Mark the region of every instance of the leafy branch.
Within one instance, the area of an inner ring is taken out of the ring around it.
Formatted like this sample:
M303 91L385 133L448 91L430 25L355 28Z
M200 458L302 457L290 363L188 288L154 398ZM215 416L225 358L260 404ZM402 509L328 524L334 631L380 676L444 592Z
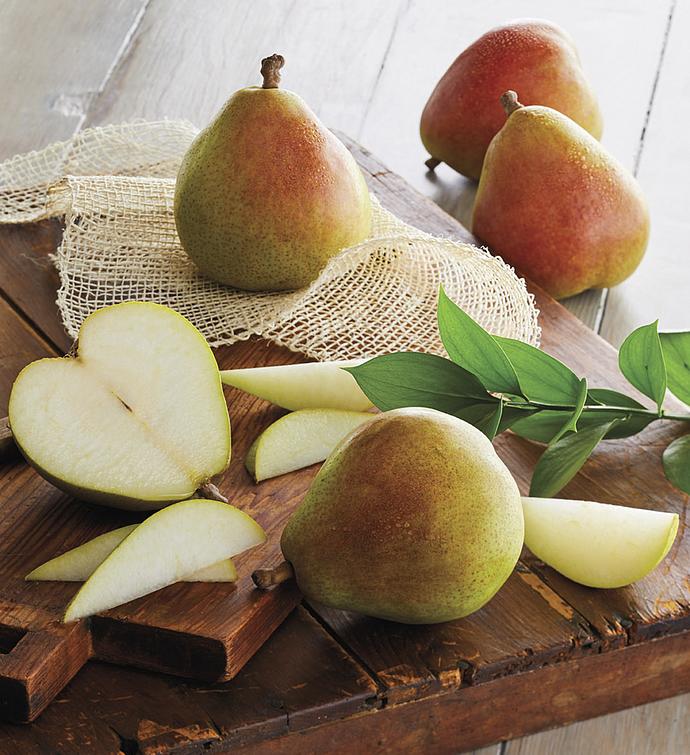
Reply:
M630 437L657 420L690 422L690 414L669 414L662 408L667 389L684 403L690 403L690 332L658 333L657 322L636 329L626 338L619 351L619 369L630 384L655 403L651 410L632 397L610 388L592 388L563 363L535 347L511 338L492 336L446 296L442 287L439 293L438 330L449 358L414 352L403 352L377 357L361 365L347 368L373 403L382 410L413 406L431 407L468 421L491 438L508 429L524 438L548 444L533 472L530 496L553 496L572 479L602 440ZM670 483L690 494L690 435L675 439L663 453L663 466Z

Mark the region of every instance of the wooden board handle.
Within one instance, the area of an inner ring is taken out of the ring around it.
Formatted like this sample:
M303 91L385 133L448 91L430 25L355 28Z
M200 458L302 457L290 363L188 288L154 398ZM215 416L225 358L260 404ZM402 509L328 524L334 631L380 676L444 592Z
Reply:
M14 647L7 654L0 654L0 719L24 723L34 720L73 677L92 655L90 636L86 624L82 621L68 627L62 626L24 633Z

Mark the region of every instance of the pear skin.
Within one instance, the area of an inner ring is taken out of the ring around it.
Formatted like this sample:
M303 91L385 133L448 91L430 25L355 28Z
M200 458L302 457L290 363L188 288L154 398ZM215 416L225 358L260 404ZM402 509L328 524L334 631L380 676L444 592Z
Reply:
M483 606L509 577L523 545L523 517L518 486L484 434L461 420L431 409L409 408L382 413L349 434L327 459L301 504L286 525L281 541L283 553L295 574L300 589L310 599L326 605L404 623L423 624L443 622L465 616ZM263 580L264 572L254 576L260 587L283 578ZM290 574L287 563L278 568Z
M444 162L465 176L478 181L486 151L492 139L503 125L505 116L499 102L500 96L509 89L518 90L525 104L547 105L567 115L597 138L601 137L603 122L596 98L584 75L573 40L564 30L547 21L536 19L521 19L490 30L461 53L441 79L428 100L421 119L420 132L423 143L433 158L426 164L432 169L440 162Z
M176 226L184 250L205 276L224 284L245 290L286 290L304 287L316 278L329 259L343 249L363 241L371 231L371 202L363 175L345 146L326 128L298 95L278 87L282 57L274 55L262 61L263 87L248 87L235 93L213 121L192 143L178 173L174 206Z
M649 234L649 216L646 202L636 179L586 131L569 118L551 108L540 106L521 106L514 92L506 92L502 98L507 114L505 125L492 141L486 156L473 211L472 231L491 249L556 298L568 297L589 289L616 285L632 274L644 256Z

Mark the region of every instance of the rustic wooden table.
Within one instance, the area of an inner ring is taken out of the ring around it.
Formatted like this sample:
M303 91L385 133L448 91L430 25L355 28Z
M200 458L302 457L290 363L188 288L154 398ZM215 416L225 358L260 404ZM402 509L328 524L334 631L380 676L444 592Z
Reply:
M277 50L287 57L284 85L297 89L327 123L355 137L413 185L460 220L467 221L474 187L443 166L430 178L423 169L424 152L417 136L417 121L427 95L454 55L486 29L517 14L548 17L566 27L577 40L584 65L599 95L605 119L604 143L637 174L651 203L653 226L650 248L640 269L630 280L612 292L590 292L568 302L567 306L616 345L632 327L659 317L664 329L689 327L682 294L690 291L690 267L680 261L688 207L683 181L690 168L690 149L684 126L690 113L686 94L690 82L685 35L690 29L690 2L682 0L655 3L583 0L576 4L500 0L488 6L408 0L286 3L279 1L91 0L87 3L62 0L6 0L0 7L0 86L5 102L0 114L0 159L68 137L80 128L134 118L185 117L200 125L208 120L232 91L257 79L259 57ZM684 712L690 698L683 696L493 747L487 753L680 753L690 751L690 724ZM10 384L20 366L64 341L54 319L25 316L38 310L20 297L0 298L4 326L0 336L0 408L3 413ZM115 706L136 694L154 700L159 682L153 675L120 671L108 689L101 688L105 674L92 674L94 699ZM181 710L168 710L169 732L137 730L135 739L122 738L120 749L129 753L148 740L176 742L175 721L187 722L184 694L175 699ZM42 730L36 752L69 751L70 731ZM373 693L357 669L340 670L333 680L349 684L358 701ZM113 730L84 719L94 747L112 747ZM312 664L324 663L323 673L338 660L338 649L326 643L313 649ZM290 647L291 636L309 617L298 613L273 645ZM269 691L254 718L269 727L285 714L269 717ZM222 693L216 690L206 711L220 712ZM28 752L24 737L7 746L14 752ZM56 239L46 226L43 242L49 249ZM61 703L67 711L72 704L68 696Z

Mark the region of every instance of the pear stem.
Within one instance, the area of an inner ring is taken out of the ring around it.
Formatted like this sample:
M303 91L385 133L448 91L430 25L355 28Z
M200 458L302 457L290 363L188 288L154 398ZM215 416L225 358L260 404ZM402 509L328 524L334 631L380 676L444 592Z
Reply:
M425 165L429 171L434 171L436 167L442 163L442 161L434 157L431 157L425 161Z
M281 78L280 71L284 64L284 57L278 54L274 54L266 58L262 59L261 66L261 73L263 77L263 81L262 88L267 89L275 89L279 88L280 78Z
M507 116L511 115L514 111L523 107L523 106L518 100L518 96L516 92L512 90L509 90L500 97L500 101L505 111Z
M217 501L224 503L228 503L228 498L221 493L219 489L214 483L207 482L198 488L197 494L204 498Z
M280 584L295 577L292 565L285 560L276 567L272 569L259 569L253 572L252 578L257 588L264 590L268 589L273 586Z

